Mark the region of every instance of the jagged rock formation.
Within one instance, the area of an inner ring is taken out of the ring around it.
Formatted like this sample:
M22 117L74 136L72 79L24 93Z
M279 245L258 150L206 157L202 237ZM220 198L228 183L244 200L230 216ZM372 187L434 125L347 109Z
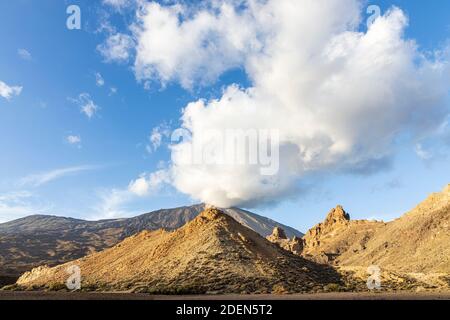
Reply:
M283 229L279 227L276 227L270 236L266 237L269 241L278 245L282 248L293 253L294 254L299 255L302 253L303 249L303 242L302 238L294 236L292 239L288 239Z
M283 229L279 227L275 227L271 235L266 238L269 240L282 240L287 239L287 237Z
M336 234L338 230L349 227L350 222L350 218L349 214L345 212L341 205L336 207L337 208L331 210L324 221L324 222L318 224L309 230L304 236L306 253L307 252L323 245L322 241L326 241L327 236L332 237Z
M317 225L307 232L304 238L305 245L302 255L315 261L333 263L340 266L360 266L379 265L381 268L411 273L426 273L435 272L450 273L450 186L446 186L442 192L433 194L414 209L400 218L388 223L372 221L352 221L341 207L332 210L323 223Z
M331 210L331 211L326 218L323 224L326 228L326 226L331 226L339 224L343 225L347 225L350 220L350 215L346 212L344 210L342 206L338 205L335 209Z
M66 270L68 266L77 265L81 268L83 282L82 286L86 289L107 291L112 290L125 290L137 292L168 293L202 293L206 292L227 293L262 293L305 292L313 290L319 290L330 283L340 284L340 277L332 268L317 264L290 253L271 243L255 232L243 226L219 210L211 208L206 210L191 222L172 232L162 230L154 231L145 231L126 239L112 248L53 268L41 267L25 274L16 283L23 288L62 287L68 276Z
M307 232L303 238L304 246L302 253L303 256L319 263L332 263L335 259L339 257L342 252L350 251L355 252L364 248L366 242L383 223L379 222L362 220L358 221L354 221L350 220L350 215L344 210L342 206L338 206L334 209L332 209L323 222L316 225Z
M89 221L60 217L40 215L31 216L6 223L0 225L0 279L4 279L3 283L7 283L24 272L28 271L37 266L47 264L52 266L76 259L112 246L126 238L144 230L156 230L161 228L169 230L177 229L193 219L206 208L204 204L193 205L193 206L170 209L162 209L132 218L95 221ZM301 232L278 223L272 220L238 208L225 209L226 213L242 224L265 236L269 235L276 225L285 229L289 236L303 236Z
M365 248L366 243L380 227L385 224L381 222L362 220L350 220L350 215L344 210L342 206L338 206L334 209L332 209L323 222L316 225L307 232L303 238L304 242L304 248L302 255L321 263L328 263L332 262L344 252L349 251L355 253Z
M355 253L347 252L340 258L341 265L359 265L376 264L386 268L404 272L423 273L450 273L450 187L448 186L441 192L432 194L424 201L411 211L399 218L388 223L377 231L366 244L365 249Z

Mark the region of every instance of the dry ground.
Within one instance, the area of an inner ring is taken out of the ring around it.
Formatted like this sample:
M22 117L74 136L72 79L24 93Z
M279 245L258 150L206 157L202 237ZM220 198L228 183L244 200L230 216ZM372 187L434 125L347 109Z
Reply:
M87 293L83 292L77 293L49 292L18 292L0 291L0 300L238 300L242 301L253 300L450 300L450 292L440 292L442 293L430 292L415 293L411 292L391 293L331 293L309 294L275 295L184 295L176 296L139 294L121 293Z

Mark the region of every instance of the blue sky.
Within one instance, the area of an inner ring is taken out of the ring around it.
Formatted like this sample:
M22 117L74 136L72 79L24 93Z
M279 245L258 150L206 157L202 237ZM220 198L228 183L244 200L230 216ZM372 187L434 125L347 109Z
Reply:
M163 84L156 81L137 80L131 57L128 61L108 61L98 48L115 32L131 33L129 27L135 19L134 9L125 7L119 9L100 1L86 1L18 0L12 2L0 1L0 36L2 43L0 50L0 81L12 88L22 89L8 97L0 96L0 222L35 213L42 213L91 219L133 215L161 208L192 204L199 201L192 196L167 185L153 189L143 197L129 195L128 184L143 173L155 172L168 164L170 153L164 143L156 150L148 151L153 146L150 137L154 128L171 130L179 126L183 108L191 102L200 99L220 98L223 88L234 83L247 88L252 82L241 67L232 67L220 73L214 80L193 88L188 88L175 78ZM300 177L295 184L301 188L296 197L283 197L275 204L249 209L302 230L306 229L320 221L332 207L342 203L354 218L375 218L388 220L399 216L434 191L438 191L450 182L450 167L447 155L448 148L438 143L432 138L428 139L424 150L408 143L401 143L401 137L390 159L390 165L371 174L359 175L340 170L322 170ZM383 13L394 4L398 6L410 17L405 38L416 40L422 52L433 51L446 45L450 36L450 2L434 0L430 1L380 1L372 3L379 5ZM82 13L82 30L68 30L66 26L66 8L71 4L79 5ZM114 32L101 29L101 25L115 28ZM86 109L82 112L82 106L91 106L90 113Z

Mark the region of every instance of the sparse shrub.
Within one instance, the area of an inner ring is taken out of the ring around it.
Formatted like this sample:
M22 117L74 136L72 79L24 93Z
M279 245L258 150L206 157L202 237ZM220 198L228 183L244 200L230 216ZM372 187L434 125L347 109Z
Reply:
M20 287L16 284L10 284L12 285L7 285L1 288L0 291L19 291L20 289Z
M272 290L272 294L286 294L288 293L288 289L287 291L283 284L279 283L274 285L273 284Z
M50 283L47 288L48 288L49 291L58 291L65 290L68 288L62 283Z
M139 292L143 293L143 292L154 295L186 295L205 294L206 292L205 290L198 287L192 286L179 286L175 287L163 287L165 288L158 287L154 287L148 288L145 290L142 289L144 288L140 288Z
M341 291L341 286L339 284L335 283L329 283L331 284L327 284L324 288L325 291L330 292L337 292Z
M24 288L21 288L25 291L38 291L44 289L43 287L35 284L34 285L28 286Z
M83 284L82 288L81 286L81 291L85 292L89 292L96 291L99 287L99 286L95 284L90 283L88 284ZM104 291L103 289L102 291Z

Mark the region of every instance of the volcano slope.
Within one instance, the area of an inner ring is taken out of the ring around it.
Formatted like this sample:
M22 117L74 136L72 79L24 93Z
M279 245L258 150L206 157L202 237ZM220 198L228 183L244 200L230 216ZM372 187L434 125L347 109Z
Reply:
M14 283L21 274L41 265L56 266L111 247L128 237L145 230L156 230L160 229L175 230L193 219L205 209L205 203L195 205L154 211L138 216L129 218L92 221L45 215L35 215L0 224L0 285ZM264 236L269 235L274 227L282 227L288 236L304 236L299 231L257 214L237 208L223 209L229 215L242 224Z
M181 228L171 232L162 230L152 231L144 231L127 239L111 248L62 265L51 268L43 266L36 268L20 277L16 284L22 289L62 288L68 277L67 268L75 264L81 268L82 286L85 290L139 292L168 294L177 293L280 293L320 291L325 286L331 283L339 285L341 280L337 272L329 266L318 264L291 253L268 241L255 232L239 223L228 215L217 209L210 208L201 213L198 217Z

